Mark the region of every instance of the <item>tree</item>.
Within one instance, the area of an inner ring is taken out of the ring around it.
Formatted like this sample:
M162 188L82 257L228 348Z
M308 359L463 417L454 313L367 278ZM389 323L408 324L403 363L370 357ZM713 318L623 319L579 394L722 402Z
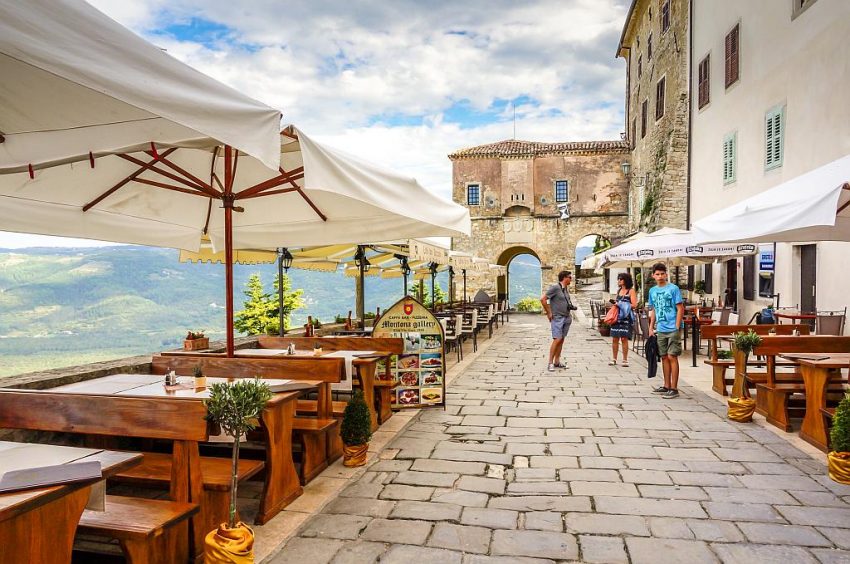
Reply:
M420 284L415 284L412 289L413 297L422 303L426 307L432 307L432 302L430 288L430 284L424 284L424 296L420 294ZM438 304L445 303L447 302L447 294L442 289L439 283L435 283L434 293Z
M243 303L244 309L235 314L234 326L238 331L251 335L265 333L272 326L277 329L279 318L279 310L277 293L272 294L265 292L260 275L256 273L250 276L243 294L247 297ZM283 277L284 317L285 328L289 328L289 317L291 312L304 306L302 289L292 291L290 278L285 273ZM277 292L279 281L276 276L274 287Z
M595 240L594 245L592 252L595 254L600 252L611 247L611 242L606 238L601 236L597 236Z

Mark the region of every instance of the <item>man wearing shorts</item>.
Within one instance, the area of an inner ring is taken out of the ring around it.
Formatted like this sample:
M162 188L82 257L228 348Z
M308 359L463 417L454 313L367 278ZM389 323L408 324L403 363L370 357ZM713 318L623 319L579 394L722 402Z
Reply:
M653 393L660 393L664 399L673 399L678 397L678 383L679 369L678 358L682 352L682 345L679 329L682 324L684 307L680 290L676 285L669 282L666 264L658 263L652 267L652 275L657 285L650 289L648 297L649 321L649 337L656 336L663 369L664 385L653 389Z
M572 274L568 271L561 271L558 275L558 283L550 286L541 298L541 303L550 322L553 341L550 346L547 370L553 372L557 368L567 368L559 361L565 337L569 332L572 320L571 311L575 308L569 299L568 290L572 280Z

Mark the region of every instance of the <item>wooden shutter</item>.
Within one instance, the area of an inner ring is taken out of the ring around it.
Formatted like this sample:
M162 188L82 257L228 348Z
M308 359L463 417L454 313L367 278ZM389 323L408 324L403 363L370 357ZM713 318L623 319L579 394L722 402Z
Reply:
M647 38L647 54L648 60L651 60L653 55L652 50L652 34L650 33Z
M705 264L703 272L703 278L705 285L705 291L707 295L711 295L713 292L713 277L712 264Z
M658 81L656 88L656 98L655 119L657 120L664 116L665 104L666 78L663 77L662 79Z
M645 137L647 130L647 118L648 104L648 100L644 100L642 103L641 120L641 138Z
M630 148L633 149L635 148L636 138L636 118L633 118L632 121L631 127L630 144Z
M755 255L748 255L743 258L743 298L747 300L755 300Z
M661 20L662 33L668 31L670 24L670 1L666 0L662 6L662 16Z
M695 276L695 267L692 265L687 267L687 288L690 292L694 290Z
M725 41L725 85L727 88L737 81L739 77L739 25L736 25L727 35Z
M704 107L710 100L710 55L708 55L699 63L698 72L698 109Z

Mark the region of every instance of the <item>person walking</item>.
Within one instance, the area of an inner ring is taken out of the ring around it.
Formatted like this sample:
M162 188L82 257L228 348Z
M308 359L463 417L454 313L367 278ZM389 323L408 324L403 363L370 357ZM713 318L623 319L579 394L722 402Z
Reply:
M617 366L618 350L622 345L622 367L628 367L629 341L633 336L635 313L637 306L637 296L633 286L632 276L628 273L619 273L617 279L618 289L615 302L619 310L618 322L611 326L612 348L613 357L610 366Z
M560 360L561 354L565 337L568 335L572 323L571 311L578 309L570 301L568 290L572 280L572 272L564 270L558 273L558 283L551 285L545 292L540 301L550 323L553 342L550 345L547 370L553 372L557 368L567 368Z
M656 263L652 269L652 275L657 285L649 290L647 307L649 311L649 337L656 335L659 353L662 359L662 367L664 379L664 385L653 389L653 393L660 393L664 399L671 399L679 397L678 384L679 368L678 359L682 352L682 344L679 329L682 325L684 307L680 289L674 284L668 281L667 266L662 263Z

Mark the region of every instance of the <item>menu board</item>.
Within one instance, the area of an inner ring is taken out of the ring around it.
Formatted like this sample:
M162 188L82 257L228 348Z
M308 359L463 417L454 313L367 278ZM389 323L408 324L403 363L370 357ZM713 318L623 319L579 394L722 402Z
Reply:
M402 338L404 343L403 353L392 357L390 371L394 379L399 384L393 390L393 408L407 408L445 405L445 375L444 332L439 320L426 308L414 298L407 296L386 310L377 321L373 333L373 337Z

